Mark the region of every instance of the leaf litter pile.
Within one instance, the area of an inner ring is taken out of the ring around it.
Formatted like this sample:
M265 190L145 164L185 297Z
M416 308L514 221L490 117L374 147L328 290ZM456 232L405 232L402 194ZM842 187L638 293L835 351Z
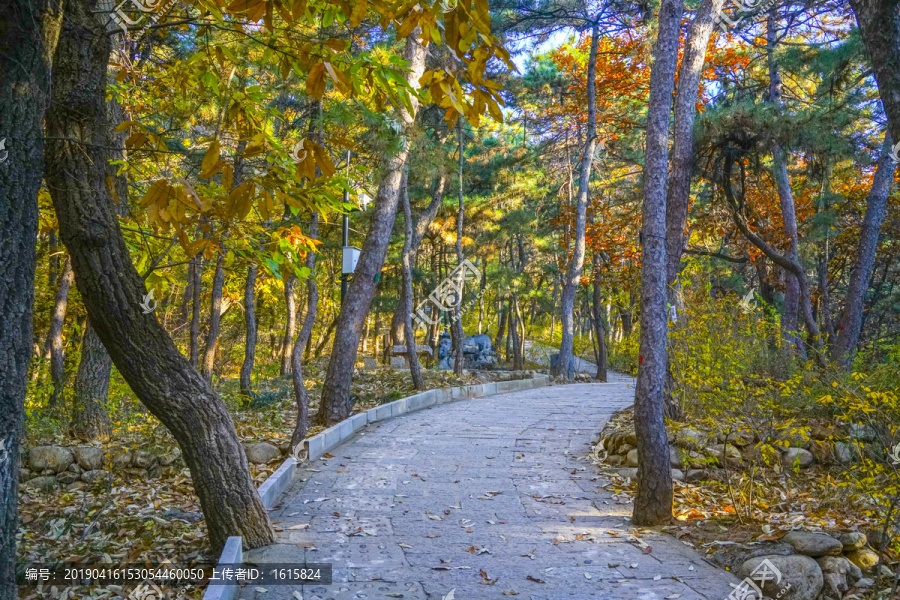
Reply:
M113 427L109 439L92 444L105 449L104 467L112 476L110 481L98 480L81 489L69 491L61 488L46 492L20 486L19 503L20 522L17 537L17 581L24 582L25 567L47 568L57 573L62 564L118 567L169 564L173 568L206 568L208 574L218 558L210 555L201 508L193 489L190 473L180 458L170 466L139 469L122 467L114 458L139 449L159 455L174 451L176 443L166 429L131 397L119 402L112 415ZM258 486L276 470L288 452L296 411L288 380L276 380L258 388L255 398L248 403L238 396L236 381L223 381L219 391L233 417L238 434L245 443L265 441L281 449L282 456L265 465L248 464ZM357 370L351 392L356 413L410 394L409 373L391 369ZM136 585L104 585L41 588L30 582L18 586L21 600L115 599L128 597ZM455 376L450 372L422 370L428 389L485 382L502 378L504 373ZM79 444L58 432L46 432L46 427L40 431L28 431L27 446L52 445L73 446ZM317 411L324 375L323 364L310 366L306 382L310 393L311 413ZM162 586L162 598L201 598L204 589L188 586ZM307 435L314 435L322 428L314 426Z

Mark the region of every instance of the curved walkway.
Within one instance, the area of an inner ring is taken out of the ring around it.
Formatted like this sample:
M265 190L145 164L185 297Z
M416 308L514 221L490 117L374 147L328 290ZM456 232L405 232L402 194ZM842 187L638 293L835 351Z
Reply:
M270 514L279 531L277 544L245 553L245 561L276 562L332 562L335 582L329 586L244 588L242 597L256 600L297 599L296 590L307 600L387 599L440 600L448 597L459 600L517 597L532 600L567 598L725 600L736 578L713 567L687 546L667 535L646 534L642 541L652 547L647 553L630 538L630 506L600 487L606 482L586 458L592 441L613 412L632 403L632 379L613 375L611 383L560 385L443 405L368 426L329 457L304 467L297 482Z

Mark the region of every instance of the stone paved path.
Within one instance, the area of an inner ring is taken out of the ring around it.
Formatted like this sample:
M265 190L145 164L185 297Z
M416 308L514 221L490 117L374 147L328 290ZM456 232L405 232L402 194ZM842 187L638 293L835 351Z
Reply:
M300 479L270 514L279 531L277 544L245 553L245 560L265 562L333 562L335 584L303 587L269 586L265 592L250 586L242 591L244 599L280 600L299 590L304 600L386 599L441 600L453 589L455 600L493 599L514 596L530 600L570 598L725 600L734 576L712 566L687 546L667 535L643 535L653 551L646 554L629 538L631 506L600 486L607 483L586 459L590 444L612 413L632 403L632 379L614 375L609 384L560 385L443 405L371 425L326 458L304 468ZM289 529L307 523L309 529Z

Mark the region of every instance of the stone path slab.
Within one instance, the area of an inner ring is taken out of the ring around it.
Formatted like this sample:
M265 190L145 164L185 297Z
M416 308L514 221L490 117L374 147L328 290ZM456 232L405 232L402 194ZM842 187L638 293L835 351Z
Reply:
M329 586L270 586L263 591L250 585L242 590L242 598L253 600L297 600L296 591L306 600L342 600L402 598L409 600L442 600L453 590L455 600L517 597L532 600L587 598L657 600L724 600L737 580L729 573L717 569L690 548L668 535L644 535L643 540L653 548L648 554L628 539L631 504L601 488L606 482L586 459L592 440L614 412L633 403L633 379L612 375L610 383L559 385L443 405L371 425L326 457L302 468L297 481L270 513L278 532L277 544L245 553L245 562L332 562L335 582Z

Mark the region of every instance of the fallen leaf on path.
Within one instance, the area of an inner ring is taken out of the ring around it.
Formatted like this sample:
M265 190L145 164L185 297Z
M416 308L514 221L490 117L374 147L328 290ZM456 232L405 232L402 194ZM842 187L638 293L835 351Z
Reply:
M541 579L533 577L534 576L529 575L525 578L528 580L538 583L545 583L545 581Z

